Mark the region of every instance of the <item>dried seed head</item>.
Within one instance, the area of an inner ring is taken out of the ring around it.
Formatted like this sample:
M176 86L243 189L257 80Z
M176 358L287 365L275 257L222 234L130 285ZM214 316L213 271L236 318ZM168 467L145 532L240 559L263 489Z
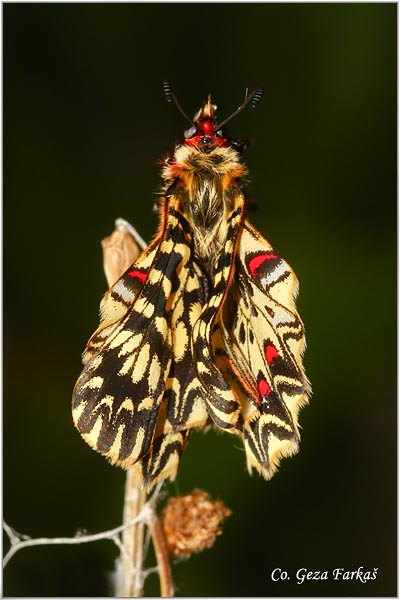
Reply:
M191 554L200 552L205 549L211 547L215 543L216 537L222 533L220 526L225 517L229 516L231 512L222 501L212 501L208 493L201 490L195 490L187 495L169 499L167 504L162 513L161 518L169 554L176 558L188 558Z
M121 277L125 270L136 260L140 253L139 247L129 232L121 230L115 229L113 233L108 237L102 240L103 256L103 264L106 278L110 287L117 279Z

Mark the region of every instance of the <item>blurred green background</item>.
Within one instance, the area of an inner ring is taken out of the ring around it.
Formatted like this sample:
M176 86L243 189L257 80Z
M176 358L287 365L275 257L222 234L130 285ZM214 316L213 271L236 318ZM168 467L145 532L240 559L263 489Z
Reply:
M79 527L93 533L120 524L125 476L85 445L71 423L70 394L81 369L80 354L98 323L98 305L105 288L100 240L111 232L116 216L132 221L145 239L150 239L158 224L151 205L160 185L158 159L180 138L187 125L177 110L163 99L161 83L165 77L173 83L184 109L192 115L211 91L222 119L241 103L246 88L264 84L266 95L256 111L248 110L230 124L230 135L255 141L245 157L251 173L251 195L260 207L250 219L293 266L301 282L299 308L307 329L308 348L304 362L313 385L313 401L301 412L302 442L300 454L283 462L277 475L269 482L247 474L241 441L215 432L194 434L184 455L177 482L169 486L170 493L186 493L199 486L224 501L233 512L214 548L173 567L177 596L396 596L396 15L397 4L3 4L4 63L4 517L15 529L33 536L71 536ZM33 548L18 553L4 572L4 596L108 596L116 551L110 541L80 546ZM354 569L380 569L374 582L334 581L296 583L296 570ZM290 581L271 582L271 571L278 566L290 574ZM146 594L159 594L155 575L148 580Z

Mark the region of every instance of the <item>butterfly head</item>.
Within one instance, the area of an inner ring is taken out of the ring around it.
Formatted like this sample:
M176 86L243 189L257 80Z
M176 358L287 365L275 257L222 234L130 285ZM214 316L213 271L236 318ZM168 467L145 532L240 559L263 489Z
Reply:
M238 114L249 104L254 108L258 104L262 97L263 93L263 88L256 88L250 95L246 95L245 99L241 105L227 118L222 121L218 122L216 118L216 112L217 106L211 102L210 95L201 109L196 114L192 121L182 109L176 96L169 82L164 81L163 84L165 94L168 102L174 101L178 109L185 118L192 125L184 133L185 141L186 145L194 147L207 152L212 148L230 145L243 149L248 146L243 142L238 143L228 139L226 131L224 127L230 120Z
M211 103L211 96L204 104L202 108L198 111L193 120L191 127L184 132L185 140L186 144L190 146L200 147L204 145L211 145L218 147L225 146L227 142L226 136L221 128L217 128L217 123L215 116L217 106Z

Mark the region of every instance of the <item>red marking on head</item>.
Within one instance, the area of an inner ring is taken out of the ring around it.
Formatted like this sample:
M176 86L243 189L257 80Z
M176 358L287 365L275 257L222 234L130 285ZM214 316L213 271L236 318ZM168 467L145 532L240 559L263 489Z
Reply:
M147 278L148 274L134 269L134 270L128 272L128 275L131 277L139 279L141 282L142 283L144 284Z
M270 344L266 346L265 350L265 354L268 365L272 365L271 364L275 358L279 357L279 354L275 347L271 344Z
M265 261L274 259L278 258L278 255L271 253L267 253L269 254L260 254L253 257L249 262L249 268L253 277L257 276L257 272L261 266Z
M203 144L207 144L212 143L219 147L226 146L227 142L226 139L222 138L214 134L214 128L215 124L213 118L203 118L196 122L195 123L197 130L194 136L185 140L185 141L189 146L194 147L200 146Z
M271 393L271 389L269 385L265 379L261 379L258 383L258 391L261 398L265 398Z
M212 119L201 119L198 124L198 129L204 134L212 134L213 132L214 125Z
M227 145L227 141L224 139L217 136L213 133L209 134L200 130L200 132L191 138L185 140L186 144L192 147L197 147L203 144L212 142L217 147L223 147Z

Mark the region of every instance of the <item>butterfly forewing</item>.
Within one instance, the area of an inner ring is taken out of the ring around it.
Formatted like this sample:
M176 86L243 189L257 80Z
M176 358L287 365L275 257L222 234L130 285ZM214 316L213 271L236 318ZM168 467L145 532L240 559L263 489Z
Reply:
M103 323L89 343L85 368L76 386L73 403L75 423L87 442L114 462L126 467L140 459L154 449L155 438L203 424L209 418L202 399L201 386L198 381L191 351L191 326L198 318L201 311L201 283L198 270L191 259L191 249L171 201L171 205L164 233L156 248L139 259L109 291L102 305ZM170 453L176 452L181 438L175 436L173 445L164 437L159 446ZM106 329L110 335L99 348L97 341ZM119 321L113 322L118 314L123 316ZM151 265L146 264L152 259Z
M151 267L154 262L156 254L160 244L160 236L158 236L146 249L140 256L138 260L126 272L110 289L104 296L100 305L100 310L101 322L99 327L89 340L83 354L84 365L103 348L105 341L109 341L111 337L131 309L133 304L141 291L145 280Z

